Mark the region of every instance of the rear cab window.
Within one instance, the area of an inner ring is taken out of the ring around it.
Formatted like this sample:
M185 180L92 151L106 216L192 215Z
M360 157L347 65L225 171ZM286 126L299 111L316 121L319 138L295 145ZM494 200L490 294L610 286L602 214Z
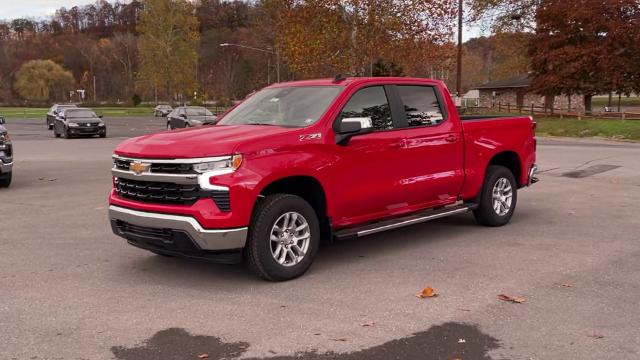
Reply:
M398 95L403 104L407 122L409 127L422 126L437 126L446 120L446 114L443 110L442 104L434 86L422 85L396 85Z

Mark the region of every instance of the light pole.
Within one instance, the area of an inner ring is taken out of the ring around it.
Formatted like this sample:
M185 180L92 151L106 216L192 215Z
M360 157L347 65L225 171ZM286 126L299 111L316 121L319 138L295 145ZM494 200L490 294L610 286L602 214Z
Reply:
M280 82L280 56L278 52L273 50L267 49L258 48L240 44L227 43L223 43L219 46L224 47L233 46L262 52L275 55L277 64L276 65L277 69L276 74L277 72L277 82Z
M456 91L457 101L460 101L461 94L462 76L462 29L463 7L463 0L459 0L458 9L458 39L457 60L457 64L456 87Z

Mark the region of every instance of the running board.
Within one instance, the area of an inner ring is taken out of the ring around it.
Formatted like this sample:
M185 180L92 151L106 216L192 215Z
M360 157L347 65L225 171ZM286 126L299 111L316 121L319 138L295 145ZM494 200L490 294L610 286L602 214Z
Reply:
M436 210L428 210L402 217L386 220L357 227L340 230L334 234L335 240L345 240L360 237L407 226L432 220L453 215L467 212L475 209L478 204L462 204L443 208Z

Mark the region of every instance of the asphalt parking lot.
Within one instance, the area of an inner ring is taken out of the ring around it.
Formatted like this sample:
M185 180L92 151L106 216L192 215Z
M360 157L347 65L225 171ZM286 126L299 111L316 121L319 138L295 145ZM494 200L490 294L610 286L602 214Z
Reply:
M324 247L309 272L298 280L282 283L261 282L242 266L218 265L161 257L130 246L112 234L107 219L107 197L111 184L111 150L125 138L164 129L162 118L107 118L108 138L58 140L44 127L44 120L11 120L6 125L14 140L16 161L12 188L0 190L0 359L195 359L206 353L209 359L261 358L359 359L640 359L640 217L640 144L542 138L538 150L541 182L519 193L518 208L511 224L500 229L476 226L471 215L462 215ZM437 289L438 297L419 299L414 295L426 285ZM499 301L498 294L524 297L524 304Z

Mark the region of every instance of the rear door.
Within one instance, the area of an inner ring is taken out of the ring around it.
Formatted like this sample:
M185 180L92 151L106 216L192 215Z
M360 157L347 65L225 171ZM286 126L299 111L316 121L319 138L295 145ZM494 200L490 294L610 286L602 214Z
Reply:
M463 184L464 178L464 143L460 121L452 114L448 114L442 95L437 87L424 85L399 85L394 86L394 93L403 105L406 121L406 130L402 131L406 141L405 156L411 160L411 165L406 167L402 173L406 175L401 181L405 190L410 194L409 203L413 208L430 207L455 202Z

